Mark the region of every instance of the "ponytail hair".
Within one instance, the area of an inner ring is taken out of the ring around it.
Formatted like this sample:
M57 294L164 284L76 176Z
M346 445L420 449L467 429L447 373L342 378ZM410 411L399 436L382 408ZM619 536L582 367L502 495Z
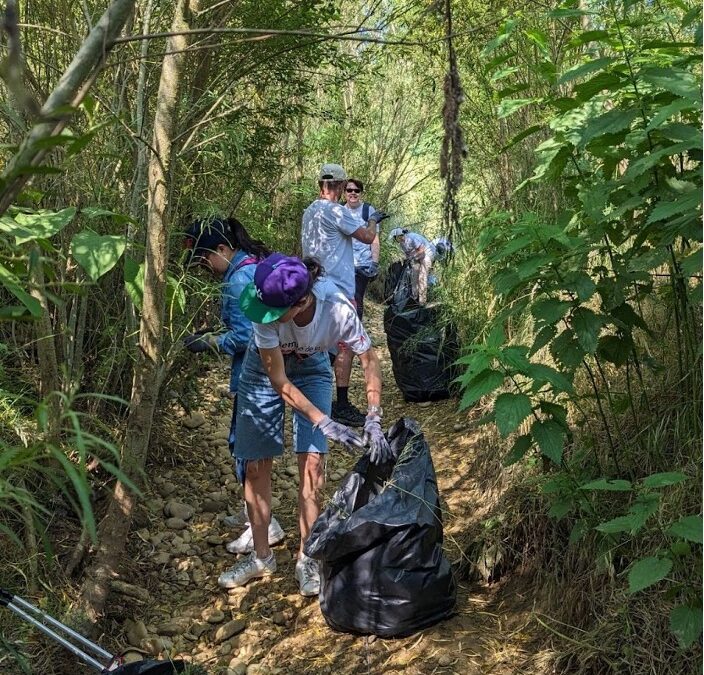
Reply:
M234 217L230 217L225 220L228 232L228 239L232 247L239 249L259 259L260 260L268 256L271 252L261 240L253 239L239 220Z

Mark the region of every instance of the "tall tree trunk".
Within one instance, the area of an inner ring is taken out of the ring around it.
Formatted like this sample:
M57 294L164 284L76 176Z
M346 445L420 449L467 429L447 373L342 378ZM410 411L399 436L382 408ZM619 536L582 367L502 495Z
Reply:
M162 341L168 247L168 182L179 90L187 40L180 34L168 40L158 90L152 146L156 154L150 158L148 174L148 204L144 291L138 350L134 373L130 410L122 452L122 469L131 480L140 483L145 464L155 408L163 375ZM95 562L87 573L81 595L79 608L94 625L103 611L110 579L116 575L120 557L124 550L137 497L119 480L107 513L100 525L98 550ZM188 0L178 0L171 30L175 32L188 30Z

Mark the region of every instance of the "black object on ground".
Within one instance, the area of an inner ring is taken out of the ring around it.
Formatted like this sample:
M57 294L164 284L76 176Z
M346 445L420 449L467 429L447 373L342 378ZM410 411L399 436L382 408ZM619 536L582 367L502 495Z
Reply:
M4 606L64 647L95 670L102 674L121 675L171 675L184 672L185 666L184 661L166 661L146 660L125 664L121 663L121 657L114 655L28 602L0 587L0 606Z
M407 402L419 402L445 399L452 395L452 382L457 373L453 364L459 355L456 335L449 327L438 325L438 308L421 306L411 297L411 264L394 263L387 274L388 286L385 290L388 305L384 314L384 325L395 381ZM390 293L390 284L395 279L394 290Z
M320 603L322 613L330 628L344 632L375 635L386 638L407 636L435 624L451 615L456 601L456 586L450 564L442 552L443 531L436 478L428 445L414 420L403 418L386 435L398 457L397 462L375 466L365 457L360 459L333 496L330 504L315 522L305 548L306 554L320 561L321 590Z

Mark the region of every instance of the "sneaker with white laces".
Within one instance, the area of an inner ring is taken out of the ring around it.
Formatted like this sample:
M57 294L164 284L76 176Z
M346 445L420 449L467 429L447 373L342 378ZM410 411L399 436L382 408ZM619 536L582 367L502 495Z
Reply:
M318 562L302 553L295 566L295 576L299 584L300 594L305 597L310 597L318 595L320 590L320 580Z
M226 544L226 549L229 553L240 554L249 553L254 550L253 534L251 523L248 523L244 532L236 539ZM268 530L268 545L272 546L284 540L285 534L282 528L276 519L272 517Z
M229 589L245 585L251 579L269 576L275 572L277 568L275 556L272 551L268 558L264 559L257 558L256 552L252 551L250 555L242 559L234 566L220 575L218 579L218 585L222 588Z

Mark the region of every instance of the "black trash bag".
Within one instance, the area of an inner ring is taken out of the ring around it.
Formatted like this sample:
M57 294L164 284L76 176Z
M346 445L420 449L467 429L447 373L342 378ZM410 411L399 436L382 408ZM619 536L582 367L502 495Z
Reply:
M420 307L411 297L410 265L405 264L398 278L397 284L384 314L384 326L395 380L406 401L419 402L445 399L452 395L452 383L457 373L454 365L459 353L457 335L447 326L438 326L437 308Z
M363 456L344 479L329 505L316 521L305 546L305 554L320 561L320 605L323 616L330 627L339 631L360 634L373 634L385 638L409 636L452 615L456 600L456 586L451 567L442 550L443 532L437 484L429 447L414 420L403 418L388 432L387 437L394 451L399 453L398 461L376 466Z
M173 675L185 672L186 664L180 660L174 661L157 661L149 659L122 665L113 670L104 670L103 673L110 673L110 675Z
M392 302L400 279L403 271L407 266L410 272L410 267L399 261L393 261L386 270L384 278L384 295L383 299L384 303L389 304ZM408 276L408 283L410 284L410 276ZM409 287L409 294L410 292L410 286Z

